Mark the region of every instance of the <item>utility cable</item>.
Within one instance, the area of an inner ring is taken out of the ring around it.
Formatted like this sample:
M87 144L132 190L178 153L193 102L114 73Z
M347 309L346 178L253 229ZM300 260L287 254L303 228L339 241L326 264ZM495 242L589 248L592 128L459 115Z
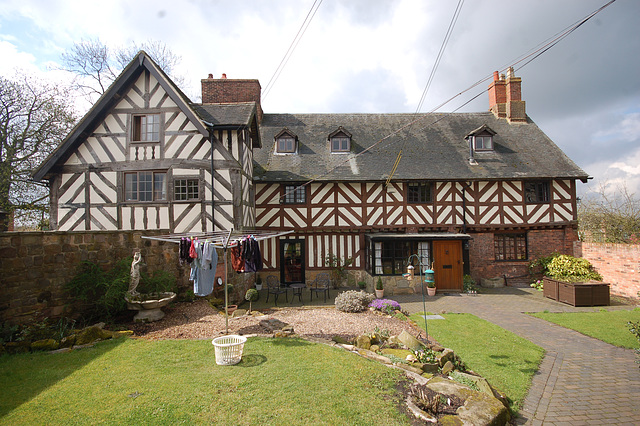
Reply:
M414 116L417 116L423 104L434 77L439 64L452 33L464 3L464 0L459 0L449 25L437 56L427 82L417 106ZM405 136L401 148L398 153L396 160L388 177L384 185L385 187L389 184L395 173L400 163L406 142L406 138ZM409 134L410 128L407 131Z
M262 98L263 100L266 98L278 79L282 71L288 62L294 51L308 27L320 6L323 0L315 0L297 33L285 54L265 88Z
M330 174L338 168L344 165L363 154L372 150L393 136L413 125L415 123L423 120L429 117L436 111L460 96L481 84L490 80L493 78L493 73L484 77L465 89L449 98L433 108L427 113L417 118L412 119L411 121L383 137L359 153L352 156L337 165L323 174L314 177L308 181L298 186L280 197L281 198L301 187L305 187L317 180ZM539 47L528 54L522 55L512 63L512 66L525 62L517 69L521 69L556 45L574 31L617 0L610 0L609 2L575 23L569 26L544 42L538 45ZM451 112L454 112L481 96L485 91L483 90ZM437 123L445 117L443 116L419 129L422 130ZM510 67L506 66L497 71L505 71Z

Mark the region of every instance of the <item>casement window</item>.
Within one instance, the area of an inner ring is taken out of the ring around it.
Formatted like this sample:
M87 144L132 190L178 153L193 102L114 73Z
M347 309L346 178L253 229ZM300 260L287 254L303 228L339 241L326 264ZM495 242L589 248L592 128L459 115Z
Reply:
M306 187L295 184L290 185L284 185L284 192L282 200L283 204L306 204Z
M385 239L387 240L373 241L369 240L365 246L365 268L374 275L400 275L406 272L408 259L413 254L417 254L420 258L423 267L427 268L431 261L431 243L428 241L422 241L395 239ZM415 267L420 268L419 263L415 257L411 260ZM420 272L416 270L417 275Z
M137 201L141 202L152 201L160 201L167 200L167 181L166 172L141 172L125 173L125 201Z
M293 137L283 136L277 139L277 153L295 153L296 149L295 139Z
M199 199L199 179L174 179L174 200L178 201L195 200Z
M493 150L493 136L489 135L479 135L474 137L474 151L486 151Z
M549 182L545 181L535 181L531 182L524 182L525 203L544 203L549 202L550 198L550 187Z
M428 203L432 203L432 196L431 183L407 183L407 202L411 204Z
M160 114L149 114L147 115L137 115L133 116L132 137L132 141L141 142L158 142L160 139Z
M503 234L494 234L494 244L495 260L501 261L520 260L527 260L528 257L527 252L527 238L525 233L505 233Z

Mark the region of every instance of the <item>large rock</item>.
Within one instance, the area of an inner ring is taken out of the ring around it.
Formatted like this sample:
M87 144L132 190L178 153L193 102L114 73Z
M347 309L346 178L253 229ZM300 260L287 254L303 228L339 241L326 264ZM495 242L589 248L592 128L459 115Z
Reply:
M92 326L82 330L76 334L75 345L83 345L91 343L100 340L106 340L112 338L112 333L97 326Z
M364 349L360 348L356 351L362 356L368 358L372 360L380 362L386 364L391 364L391 361L386 357L375 353L367 349Z
M509 410L505 407L501 401L494 397L483 393L475 391L468 387L459 383L439 377L430 380L426 385L430 389L441 394L457 396L465 401L464 405L457 410L458 417L464 424L468 424L476 426L503 425L507 424L510 417Z
M45 339L43 340L39 340L31 343L31 351L50 351L58 349L60 345L56 340L52 339Z
M485 288L494 288L505 287L505 284L504 277L496 277L494 278L488 278L490 279L482 278L481 281L481 286Z
M356 347L364 349L369 350L371 346L371 340L369 336L367 335L361 335L357 337L355 341L355 345Z
M444 367L444 365L448 362L454 363L455 359L455 354L451 349L445 348L444 350L437 355L436 354L436 359L440 366L440 367Z
M404 329L397 337L397 339L401 344L414 351L420 349L424 347L423 343L410 334Z

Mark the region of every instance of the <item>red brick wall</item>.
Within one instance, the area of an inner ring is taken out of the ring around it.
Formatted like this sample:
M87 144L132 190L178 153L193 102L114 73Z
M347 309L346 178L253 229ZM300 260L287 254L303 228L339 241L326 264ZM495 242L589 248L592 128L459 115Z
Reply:
M640 299L640 245L615 244L576 242L576 256L580 256L590 261L596 269L603 277L603 281L611 284L611 293L633 298Z
M483 278L494 278L506 275L508 285L527 285L529 281L528 272L529 261L554 252L573 255L573 242L577 240L577 234L575 229L569 227L560 229L532 230L527 232L528 254L528 261L496 261L494 249L494 233L490 232L476 233L471 233L472 239L469 244L470 268L472 277L478 282Z

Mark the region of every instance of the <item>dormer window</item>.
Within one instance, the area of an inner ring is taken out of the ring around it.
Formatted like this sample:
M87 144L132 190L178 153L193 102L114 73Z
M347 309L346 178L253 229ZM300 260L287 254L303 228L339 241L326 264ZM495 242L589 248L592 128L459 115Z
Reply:
M147 115L137 115L133 116L132 137L132 141L139 142L158 142L160 139L160 114L149 114Z
M352 135L342 127L339 127L337 130L330 134L328 138L330 143L331 152L336 153L347 153L351 151L351 139Z
M276 153L289 154L297 152L297 136L291 132L287 129L283 129L279 134L275 136L276 146Z
M484 134L486 135L478 135L474 136L474 149L477 151L484 151L493 150L493 135Z

